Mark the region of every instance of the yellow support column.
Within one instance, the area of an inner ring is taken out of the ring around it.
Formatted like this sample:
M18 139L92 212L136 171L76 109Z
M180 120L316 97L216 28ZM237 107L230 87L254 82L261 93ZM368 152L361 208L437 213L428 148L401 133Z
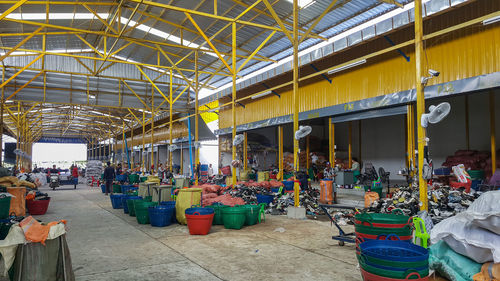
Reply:
M154 165L155 161L154 163L154 117L155 113L154 104L154 87L152 87L152 95L151 93L152 100L151 111L152 109L151 115L152 113L151 120L151 162L149 166L150 166ZM150 171L153 172L154 168ZM157 167L153 167L156 169L157 169Z
M335 146L334 129L334 125L332 122L332 118L329 118L328 120L329 126L328 124L329 130L329 156L328 160L331 164L333 166L335 162Z
M247 170L248 158L248 145L247 132L244 132L244 136L243 151L243 164L244 170Z
M196 50L195 55L195 143L199 141L199 107L198 94L199 90L198 79L198 53ZM195 147L195 166L196 168L200 160L199 159L199 147ZM198 185L198 178L196 175L195 180L195 184Z
M299 75L298 46L299 42L298 33L298 12L299 14L298 0L294 0L293 3L293 69L293 94L292 98L293 116L293 131L292 138L293 136L294 158L294 169L296 173L299 169L299 142L294 136L299 127L299 119L298 121L299 109L298 90L299 86L298 83ZM295 182L294 187L294 206L297 207L299 206L299 191L300 187L298 182Z
M3 133L4 123L3 118L5 101L5 97L4 93L5 87L2 87L1 94L0 120L0 148L3 148ZM0 149L0 166L4 165L3 164L3 161L2 161L4 153L3 154L3 149ZM4 82L5 78L5 66L2 65L2 83Z
M145 153L145 117L145 113L143 110L142 115L142 144L141 161L142 161L141 165L143 169L143 172L146 172L146 166L145 155L148 155L146 154Z
M496 127L495 118L495 98L494 93L492 90L489 95L490 116L490 129L491 149L492 169L492 174L494 174L496 170L497 167L496 162L496 134L495 125Z
M169 94L170 103L169 110L169 146L173 144L173 135L172 137L173 130L172 125L173 127L173 121L172 123L173 117L173 89L173 84L172 86L173 80L173 71L174 70L170 69L170 73ZM168 150L169 160L170 172L173 172L173 170L172 155L173 151ZM182 155L182 150L181 153Z
M278 155L279 153L278 159L279 171L279 175L278 179L280 180L284 180L284 165L283 160L284 162L283 147L283 126L279 125L281 126L278 126Z
M232 25L232 80L232 104L231 102L232 108L232 140L234 140L236 136L236 114L235 110L236 90L236 76L237 72L236 59L236 22L233 22ZM236 172L236 168L232 167L232 179L233 189L235 186L237 181ZM236 161L236 146L232 145L232 159Z
M351 169L352 167L352 121L350 121L348 125L348 168Z
M423 35L422 4L422 0L415 0L415 51L416 73L415 79L417 96L417 120L418 128L417 132L418 140L418 169L419 179L420 201L420 210L428 210L427 187L427 181L424 179L422 174L424 158L424 149L427 144L426 141L426 130L418 123L425 111L425 104L424 89L421 81L423 70L422 68L423 64L423 56L424 52L423 47Z

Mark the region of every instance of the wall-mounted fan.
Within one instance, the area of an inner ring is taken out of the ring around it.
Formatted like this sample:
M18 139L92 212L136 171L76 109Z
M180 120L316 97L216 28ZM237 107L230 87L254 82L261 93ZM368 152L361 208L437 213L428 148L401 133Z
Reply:
M240 134L238 136L237 134L233 140L233 146L237 146L241 144L244 140L244 135Z
M429 113L425 114L422 114L421 119L421 126L425 128L427 128L429 123L434 124L438 123L441 121L450 113L451 109L451 105L447 102L444 102L436 106L432 105L429 108Z
M174 144L170 145L168 148L169 152L172 152L178 149L178 146Z
M298 128L300 129L295 132L295 139L298 140L299 140L305 137L311 133L312 131L312 127L310 126L301 126Z

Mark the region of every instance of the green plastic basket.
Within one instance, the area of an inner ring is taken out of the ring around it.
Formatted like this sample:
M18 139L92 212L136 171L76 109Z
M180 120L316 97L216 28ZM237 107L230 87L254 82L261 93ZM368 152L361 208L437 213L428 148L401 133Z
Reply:
M159 203L155 202L149 202L140 200L136 200L136 202L134 202L135 213L137 221L140 224L149 224L150 221L149 218L148 208L151 207L155 206Z
M391 261L377 258L366 255L363 255L363 259L373 264L377 264L377 265L393 267L402 268L419 268L427 266L429 266L429 264L428 260L426 260L415 262L411 262ZM357 254L358 261L360 259L360 255Z
M418 272L418 274L422 277L427 277L429 274L429 270L428 268L423 270L418 271L413 269L409 269L406 271L396 271L383 269L371 266L365 263L364 256L358 256L358 260L361 267L362 268L366 271L373 274L384 277L388 278L399 279L406 279L406 278L410 273L414 272Z
M246 219L246 212L247 212L246 208L245 208L241 206L234 206L236 207L231 207L222 209L222 218L224 226L227 229L240 229L244 226Z
M7 219L9 216L10 205L11 197L9 196L5 196L7 197L0 198L0 219Z
M483 170L469 170L467 171L470 176L472 180L481 180L485 178L485 171Z
M113 193L122 193L121 185L113 185Z
M264 214L264 208L265 204L261 204L257 205L246 205L242 206L246 209L246 214L245 225L254 225L261 222L261 214Z
M128 174L129 183L138 183L140 182L139 175L135 174L130 174L129 176Z
M214 210L214 216L212 224L215 225L223 225L222 210L229 207L230 206L222 205L212 205L206 207L213 208Z
M392 213L393 214L374 213L367 213L365 212L358 214L355 215L355 220L357 220L363 222L381 224L408 224L410 220L410 216L403 215L402 211L398 209L394 209Z
M140 177L140 182L144 182L147 181L147 177Z
M356 224L355 227L355 231L358 233L372 235L382 235L395 234L399 236L400 237L410 236L412 235L412 231L411 226L407 225L405 227L399 228L395 228L375 227Z
M129 212L130 217L131 216L134 217L136 216L135 212L134 201L142 201L142 199L127 199L127 204Z

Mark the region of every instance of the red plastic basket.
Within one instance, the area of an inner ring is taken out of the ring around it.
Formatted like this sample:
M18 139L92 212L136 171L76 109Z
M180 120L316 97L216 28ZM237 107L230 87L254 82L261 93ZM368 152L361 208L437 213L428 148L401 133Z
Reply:
M28 212L32 215L44 215L46 212L48 208L50 201L50 197L49 197L45 200L27 200L26 202L28 210Z
M210 231L212 225L214 214L214 213L207 215L202 215L198 212L195 212L191 215L186 214L187 224L189 231L191 235L207 235Z
M416 272L411 273L405 278L407 279L396 279L379 276L368 272L360 268L362 276L364 281L399 281L404 280L423 281L427 281L429 280L428 276L424 277L422 277Z

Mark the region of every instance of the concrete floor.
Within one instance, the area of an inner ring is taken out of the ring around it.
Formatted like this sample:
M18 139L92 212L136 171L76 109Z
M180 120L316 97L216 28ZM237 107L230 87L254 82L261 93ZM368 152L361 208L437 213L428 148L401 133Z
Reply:
M78 280L142 280L330 280L362 280L357 266L354 244L348 244L341 248L337 242L331 239L332 234L337 234L336 229L327 221L306 220L302 221L290 220L283 216L266 216L266 222L238 230L227 230L222 226L214 226L208 236L189 236L187 226L176 225L160 228L137 224L135 217L131 217L120 209L112 210L109 198L101 193L100 189L79 185L77 189L63 187L55 191L46 190L52 198L50 207L46 215L36 217L46 222L65 218L68 222L68 232L67 236L75 274ZM276 228L284 228L285 232L276 232ZM352 231L353 227L347 226L345 230Z

